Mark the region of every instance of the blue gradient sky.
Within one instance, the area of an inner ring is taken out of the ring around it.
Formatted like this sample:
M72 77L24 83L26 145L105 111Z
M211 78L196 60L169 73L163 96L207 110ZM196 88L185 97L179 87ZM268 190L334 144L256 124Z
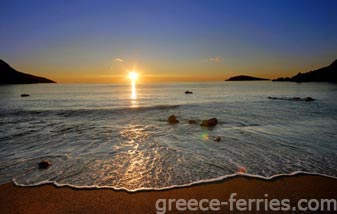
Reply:
M32 1L2 0L0 10L0 57L19 70L29 73L45 76L60 82L124 82L127 71L136 68L144 81L178 81L223 80L230 76L242 74L253 75L270 78L292 75L298 72L303 72L327 65L337 58L337 1L332 0L312 1L308 0L252 1L189 0L145 1L110 1L96 0Z

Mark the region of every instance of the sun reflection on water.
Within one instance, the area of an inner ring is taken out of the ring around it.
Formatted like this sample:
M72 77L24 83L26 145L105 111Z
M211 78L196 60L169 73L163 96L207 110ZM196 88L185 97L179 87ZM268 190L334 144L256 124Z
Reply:
M128 76L131 82L131 97L130 95L131 102L130 100L131 104L131 107L134 108L138 107L137 97L136 86L136 81L138 78L138 73L134 70L130 72L129 72Z
M130 95L131 103L131 107L134 108L138 107L137 97L136 86L136 80L132 79L131 82L131 97Z
M131 85L131 99L137 99L136 87L136 83L135 80L132 80Z
M123 185L132 188L135 186L140 186L144 185L148 181L156 178L156 169L153 168L153 161L157 160L157 157L144 150L144 143L149 142L149 135L145 127L135 125L131 125L124 128L120 133L125 139L123 156L123 160L121 164L123 170L118 170L120 174L123 179ZM150 174L149 171L151 171L155 174Z

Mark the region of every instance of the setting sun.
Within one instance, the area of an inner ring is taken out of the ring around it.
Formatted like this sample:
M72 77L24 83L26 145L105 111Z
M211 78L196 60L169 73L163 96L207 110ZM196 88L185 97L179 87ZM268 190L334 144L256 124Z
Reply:
M128 77L129 75L129 79L131 79L133 81L137 80L138 76L138 73L136 71L133 71L129 72L129 73Z

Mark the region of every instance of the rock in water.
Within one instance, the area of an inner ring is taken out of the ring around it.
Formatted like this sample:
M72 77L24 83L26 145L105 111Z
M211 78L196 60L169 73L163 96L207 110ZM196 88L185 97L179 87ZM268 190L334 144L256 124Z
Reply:
M221 141L221 137L220 136L216 136L218 137L215 137L214 141L216 142L220 142Z
M27 97L31 95L28 94L21 94L21 97Z
M46 169L50 167L51 166L51 162L44 160L40 162L39 161L38 168L41 169Z
M190 125L197 124L197 121L195 120L189 120L189 123Z
M310 97L307 97L303 100L308 101L313 101L316 100Z
M185 94L193 94L193 92L191 91L185 91Z
M299 97L291 97L293 98L285 97L270 97L269 95L268 99L281 100L297 101L312 101L316 100L310 97L303 98Z
M201 124L200 125L200 126L209 127L213 127L217 125L218 124L218 120L215 118L210 118L212 119L204 120L203 120Z
M168 117L168 121L170 124L174 124L179 123L179 120L177 120L175 115L172 115Z

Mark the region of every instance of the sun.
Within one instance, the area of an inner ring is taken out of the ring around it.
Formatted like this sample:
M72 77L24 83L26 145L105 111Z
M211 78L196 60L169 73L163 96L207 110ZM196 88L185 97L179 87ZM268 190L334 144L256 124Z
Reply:
M133 70L134 71L129 72L129 75L128 76L130 80L134 81L138 79L138 73L137 72Z

